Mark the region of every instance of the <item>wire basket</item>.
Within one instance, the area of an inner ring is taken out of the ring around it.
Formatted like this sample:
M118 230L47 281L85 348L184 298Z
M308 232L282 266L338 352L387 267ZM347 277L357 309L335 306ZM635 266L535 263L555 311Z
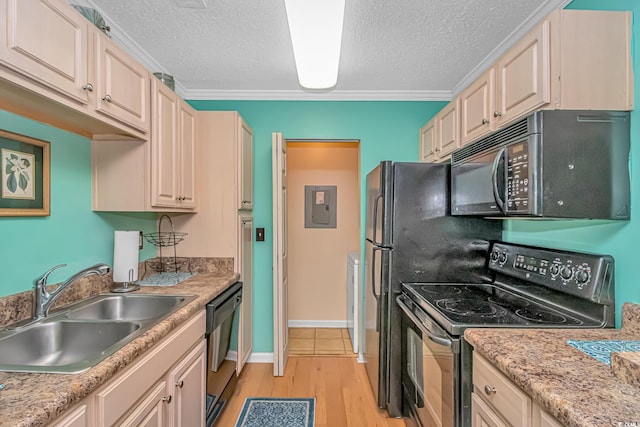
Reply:
M167 214L162 214L158 222L158 231L156 232L143 234L143 237L150 243L159 248L159 256L157 260L152 260L147 262L152 269L158 272L168 272L173 271L177 273L187 262L187 258L177 258L176 253L176 245L181 242L188 233L175 231L172 220ZM162 251L162 247L173 247L173 258L163 258ZM162 231L162 223L166 218L169 222L172 231Z

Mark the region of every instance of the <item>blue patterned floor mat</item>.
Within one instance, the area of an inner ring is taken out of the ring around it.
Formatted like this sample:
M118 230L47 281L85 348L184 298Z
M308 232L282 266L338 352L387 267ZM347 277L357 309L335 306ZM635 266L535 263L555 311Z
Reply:
M569 340L566 343L605 364L610 365L611 363L610 354L613 352L640 352L640 340L625 340L627 341L619 340L587 341Z
M246 398L235 427L314 427L315 421L315 398Z

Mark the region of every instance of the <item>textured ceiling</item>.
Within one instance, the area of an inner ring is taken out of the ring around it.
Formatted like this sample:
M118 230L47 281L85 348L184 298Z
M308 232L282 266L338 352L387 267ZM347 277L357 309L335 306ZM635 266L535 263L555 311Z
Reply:
M179 8L173 0L78 0L71 2L93 7L100 11L112 27L113 37L153 71L164 71L175 76L180 94L190 98L294 98L411 99L448 99L456 90L476 76L519 36L552 9L568 3L562 0L406 0L400 1L368 0L346 0L340 67L337 86L327 93L312 93L302 90L298 84L283 0L205 0L207 9Z

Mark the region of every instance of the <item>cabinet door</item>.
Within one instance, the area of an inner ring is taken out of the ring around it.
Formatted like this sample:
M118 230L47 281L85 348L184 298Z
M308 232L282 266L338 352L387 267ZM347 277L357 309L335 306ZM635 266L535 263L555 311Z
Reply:
M252 352L253 337L252 330L253 296L253 247L252 243L253 231L253 221L251 217L240 216L240 231L239 242L241 281L243 282L242 303L240 309L238 344L237 373L239 374Z
M177 131L176 127L178 106L178 100L173 91L155 79L151 83L153 95L152 107L154 116L151 139L151 170L152 174L151 187L151 205L158 207L174 207L178 205L177 182L176 170L177 166Z
M533 30L521 39L505 54L500 58L497 64L497 94L495 115L497 128L541 106L550 102L550 25L549 20L545 19Z
M461 112L460 116L461 138L461 147L491 131L491 120L494 109L495 77L495 68L492 67L475 81L459 95Z
M170 397L167 393L167 382L161 381L153 387L145 399L118 425L122 427L162 427L167 426L167 408L171 403Z
M244 210L252 210L253 206L253 138L252 129L239 117L239 135L241 139L240 145L239 186L240 195L239 200L239 209Z
M436 134L437 138L436 151L438 153L438 157L441 159L447 156L453 151L460 148L459 117L459 107L458 109L459 99L457 99L448 104L437 116L436 124L437 128Z
M507 427L506 423L503 423L497 414L480 398L474 392L472 395L472 427Z
M551 415L546 412L536 404L534 404L533 408L532 427L562 427L562 424L558 421Z
M196 184L196 169L195 165L196 147L195 128L196 112L185 102L181 101L180 105L178 129L178 136L179 166L179 183L178 196L180 199L180 207L189 208L195 208L196 202L195 198Z
M87 20L68 6L68 1L60 0L0 0L0 20L4 29L0 31L0 63L23 74L36 81L82 104L88 104L88 92L83 89L87 82L88 63L87 52Z
M435 132L436 129L435 124L436 119L434 118L425 125L420 129L420 135L419 160L422 162L434 162L438 159L435 151L435 145L436 141Z
M91 414L90 410L89 403L84 403L79 405L70 413L54 423L53 423L52 427L90 427L94 424L91 419Z
M206 343L203 339L199 345L180 362L169 374L169 387L173 389L172 415L174 427L204 427L205 415L205 396L206 362Z
M96 62L95 67L96 79L98 83L96 99L96 107L97 111L143 132L148 134L149 128L149 110L148 106L150 97L149 78L149 72L140 64L133 59L121 48L97 30L91 29L95 48Z

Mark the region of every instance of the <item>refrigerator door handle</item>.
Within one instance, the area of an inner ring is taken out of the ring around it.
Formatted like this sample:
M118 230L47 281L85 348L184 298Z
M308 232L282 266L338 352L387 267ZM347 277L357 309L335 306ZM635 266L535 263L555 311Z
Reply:
M378 332L380 331L380 316L379 303L380 305L379 295L376 291L376 253L380 248L373 248L372 254L371 271L371 280L372 292L376 302L376 322L375 331ZM375 213L374 215L374 231L375 229ZM375 230L374 232L374 238L375 236Z
M373 230L372 240L375 245L382 245L381 241L377 241L377 230L378 208L379 200L383 199L383 196L380 194L378 194L375 199L374 203L373 214Z

